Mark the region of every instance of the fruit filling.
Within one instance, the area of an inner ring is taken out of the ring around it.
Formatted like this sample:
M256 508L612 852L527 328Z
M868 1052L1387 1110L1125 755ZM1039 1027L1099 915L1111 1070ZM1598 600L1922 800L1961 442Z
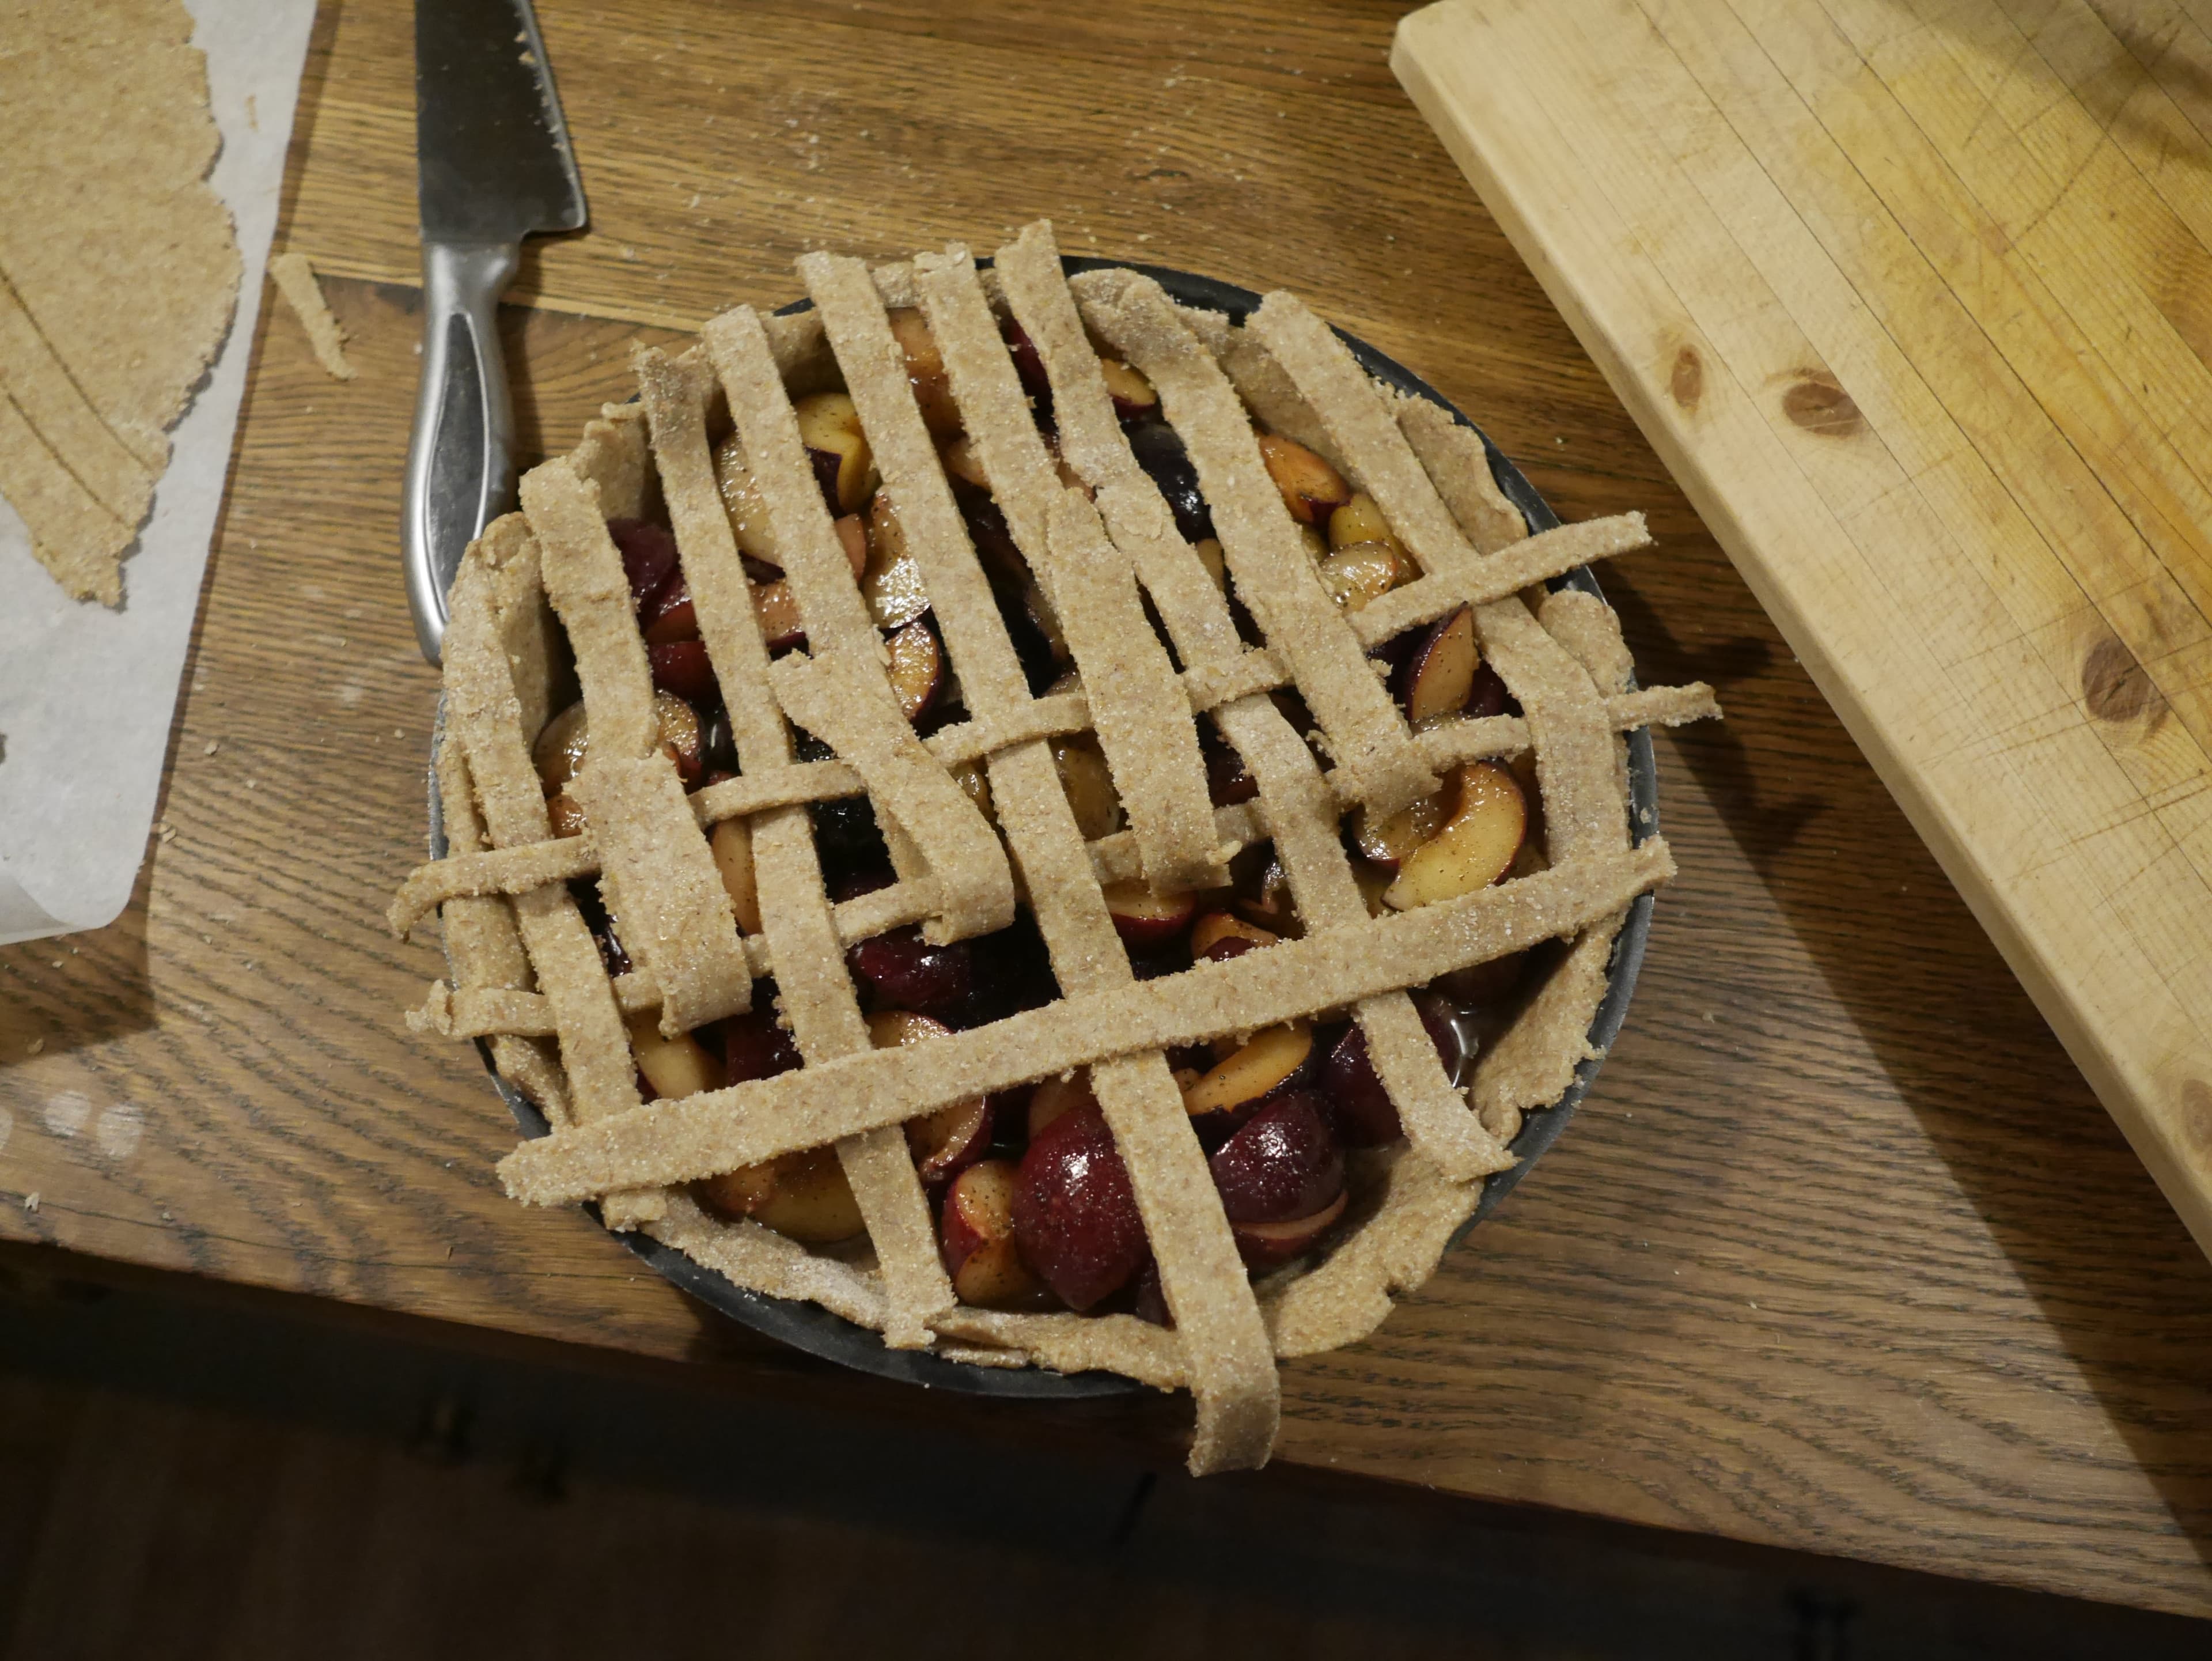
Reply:
M935 1214L943 1262L963 1302L992 1309L1118 1311L1170 1322L1129 1177L1084 1072L957 1104L908 1123L906 1140ZM1397 1111L1369 1059L1365 1036L1346 1012L1176 1052L1169 1058L1240 1254L1256 1275L1321 1249L1346 1214L1360 1170L1403 1142ZM903 715L923 735L968 715L925 585L849 395L825 390L797 399L794 411L814 475L884 648L886 674ZM1450 770L1437 794L1379 819L1358 809L1346 818L1345 841L1371 910L1407 910L1456 897L1544 863L1534 781L1510 764L1478 761ZM937 946L910 924L852 945L845 959L878 1047L912 1046L1041 1006L1059 996L1044 944L1026 910L998 934ZM623 559L654 687L659 739L690 792L735 777L741 763L668 526L629 518L607 526ZM890 313L916 402L1033 694L1080 690L1067 646L967 439L941 355L919 309ZM1264 839L1242 849L1220 889L1161 894L1138 880L1105 885L1105 907L1139 977L1262 952L1304 932L1284 867ZM1356 612L1420 574L1375 502L1314 450L1276 432L1257 431L1259 452L1335 604ZM764 981L749 1012L668 1039L648 1013L628 1021L641 1089L647 1099L681 1097L796 1069L802 1061ZM703 1204L815 1247L865 1243L861 1215L835 1149L821 1147L697 1183ZM1372 654L1412 728L1519 711L1480 651L1472 612L1464 608L1376 647ZM1255 641L1226 571L1196 471L1146 377L1102 351L1104 380L1133 453ZM803 647L805 630L760 496L731 437L715 449L716 478L772 656ZM1413 996L1446 1074L1463 1083L1477 1046L1498 1028L1525 979L1525 954L1455 973ZM890 855L869 800L860 796L812 805L817 848L831 899L849 900L894 881ZM1083 732L1054 739L1050 746L1076 826L1092 843L1124 830L1127 818L1097 739ZM589 746L580 702L549 719L532 751L556 837L586 833L586 815L568 789ZM709 832L714 860L741 930L758 934L762 917L747 824L726 819ZM1253 801L1259 788L1234 749L1211 729L1200 738L1211 800L1218 808ZM1054 441L1050 386L1035 346L1011 320L1002 330L1042 437ZM593 879L570 886L612 976L631 967ZM1301 734L1317 726L1295 691L1270 695ZM799 762L830 758L830 747L802 731L793 749ZM988 816L982 770L969 765L959 782Z

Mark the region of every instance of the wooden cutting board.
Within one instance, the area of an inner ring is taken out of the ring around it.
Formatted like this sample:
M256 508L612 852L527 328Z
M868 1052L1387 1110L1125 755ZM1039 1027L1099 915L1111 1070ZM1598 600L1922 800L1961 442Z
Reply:
M1939 858L2197 1239L2212 1253L2212 3L2179 0L1445 0L1403 20L1392 66ZM2033 1080L2013 1107L2036 1113Z

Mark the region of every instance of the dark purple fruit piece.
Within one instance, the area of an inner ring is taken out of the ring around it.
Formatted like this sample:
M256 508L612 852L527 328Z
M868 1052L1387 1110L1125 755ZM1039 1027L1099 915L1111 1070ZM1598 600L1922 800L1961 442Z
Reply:
M1389 665L1390 682L1395 685L1406 664L1425 637L1426 630L1415 629L1405 631L1370 648L1365 655L1370 660Z
M1280 1223L1311 1215L1330 1205L1344 1191L1345 1169L1342 1150L1328 1123L1325 1105L1312 1092L1298 1091L1278 1098L1257 1113L1212 1155L1208 1165L1227 1217L1233 1223Z
M1312 1250L1324 1234L1343 1217L1349 1195L1340 1192L1334 1201L1317 1213L1278 1223L1233 1223L1231 1226L1237 1249L1247 1269L1255 1273L1267 1272Z
M699 639L700 636L695 605L686 580L679 570L671 575L655 593L639 606L641 634L648 645Z
M710 694L712 701L703 703L700 711L703 726L702 764L708 782L715 782L714 775L734 776L741 770L730 719L716 690Z
M848 869L825 879L829 894L833 902L840 903L892 885L896 880L896 873L887 864Z
M987 492L956 481L953 491L970 539L1032 695L1042 694L1064 667L1027 600L1035 581L998 504Z
M1289 1095L1308 1092L1314 1087L1315 1069L1321 1057L1311 1030L1304 1022L1294 1022L1254 1034L1246 1043L1219 1059L1183 1088L1184 1106L1202 1145L1210 1151L1218 1147L1266 1106Z
M1216 807L1234 805L1255 799L1260 792L1256 779L1248 771L1237 753L1225 745L1208 744L1203 752L1206 770L1210 800Z
M806 451L829 512L834 516L841 513L839 490L840 476L844 465L844 456L836 452L811 448Z
M1403 1132L1398 1115L1374 1069L1362 1029L1354 1022L1329 1050L1321 1076L1343 1140L1352 1147L1383 1146L1395 1141Z
M633 966L623 947L610 926L605 931L594 935L594 940L602 958L604 967L610 977L618 977L630 973Z
M1010 1157L1018 1161L1026 1145L1030 1102L1037 1086L1024 1085L992 1093L988 1099L993 1116L993 1157Z
M918 926L912 925L855 944L848 951L848 964L854 976L871 989L878 1007L902 1009L933 1016L959 1012L974 986L972 953L967 941L934 946L923 940Z
M824 855L853 864L873 863L887 858L887 850L870 802L863 796L811 804L810 810L819 844Z
M1435 983L1437 989L1463 1005L1479 1007L1503 1002L1517 992L1530 958L1530 952L1527 949L1446 973Z
M1137 1317L1155 1325L1172 1329L1176 1323L1166 1302L1156 1259L1148 1259L1138 1280L1133 1311Z
M1478 667L1463 711L1468 717L1480 718L1518 712L1518 706L1494 667L1486 659Z
M1186 947L1171 945L1164 949L1149 953L1133 951L1129 956L1133 977L1140 981L1165 977L1183 972L1191 967L1191 958Z
M1352 1147L1383 1146L1399 1140L1402 1133L1399 1115L1374 1069L1363 1030L1354 1022L1330 1049L1322 1068L1321 1080L1343 1141ZM1410 994L1447 1075L1456 1079L1464 1053L1448 1001L1429 990Z
M570 895L597 946L608 974L611 977L629 973L633 966L614 931L609 913L600 896L596 878L579 878L568 883Z
M1210 510L1200 490L1195 471L1179 436L1164 419L1154 419L1133 423L1125 429L1136 459L1164 496L1174 515L1179 533L1188 541L1195 542L1214 535Z
M811 803L809 809L819 848L825 860L844 867L889 867L889 855L870 800L864 795ZM812 734L801 732L795 739L794 759L802 762L831 759L836 756L830 746Z
M1278 688L1268 695L1286 721L1301 738L1308 738L1318 729L1319 723L1302 695L1293 688Z
M1019 592L1030 579L1028 565L1012 534L1002 509L990 495L970 485L955 484L955 496L977 557L994 590L1003 587Z
M1103 1117L1094 1107L1075 1107L1052 1121L1033 1139L1021 1162L1013 1205L1014 1233L1023 1257L1061 1300L1078 1311L1088 1310L1131 1281L1150 1253L1128 1175Z
M719 690L704 642L696 639L649 645L647 649L653 685L687 700L703 703L718 698Z
M802 1059L790 1032L776 1024L772 983L756 985L753 1008L723 1021L724 1056L727 1081L733 1085L772 1077L799 1068Z
M635 519L618 519L607 521L608 533L620 551L633 597L634 607L640 610L658 593L678 568L678 550L672 533L662 526Z
M1023 910L1006 928L965 942L974 952L974 989L960 1008L939 1017L957 1029L973 1028L1054 1001L1060 994L1050 964L1049 953L1030 914Z
M1049 378L1035 343L1018 322L1010 318L1002 323L1002 332L1024 390L1034 399L1040 412L1049 412L1052 397Z

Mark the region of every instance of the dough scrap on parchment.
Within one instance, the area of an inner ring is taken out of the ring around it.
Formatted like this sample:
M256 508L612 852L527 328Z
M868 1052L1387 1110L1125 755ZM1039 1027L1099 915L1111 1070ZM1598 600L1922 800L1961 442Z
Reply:
M221 143L210 108L204 55L190 43L193 21L179 0L0 0L0 108L9 113L9 157L0 171L0 491L29 527L33 553L72 597L121 604L120 559L136 539L170 454L168 430L185 411L232 323L243 267L228 210L205 182Z

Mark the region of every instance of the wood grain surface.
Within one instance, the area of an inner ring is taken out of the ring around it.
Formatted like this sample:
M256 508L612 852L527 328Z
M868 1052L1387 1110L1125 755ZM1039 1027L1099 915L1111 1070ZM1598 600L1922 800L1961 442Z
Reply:
M1277 1482L1304 1467L2192 1613L2212 1613L2211 1269L1620 406L1383 68L1395 9L1370 5L1031 7L686 8L647 1L616 11L548 3L540 11L592 196L594 230L533 254L506 320L527 452L562 448L599 400L627 393L626 350L730 300L789 297L788 256L810 244L890 253L1054 214L1071 245L1297 289L1472 410L1569 520L1642 507L1661 545L1606 577L1648 679L1715 682L1729 721L1660 738L1662 820L1683 871L1662 897L1628 1025L1574 1127L1519 1190L1367 1344L1288 1366ZM424 847L424 770L436 681L414 649L396 552L400 473L416 363L405 5L326 4L309 64L283 245L316 259L360 378L325 380L289 313L266 312L150 855L131 908L108 930L0 951L0 1236L464 1325L688 1364L717 1388L793 1395L857 1415L951 1418L1011 1438L1133 1440L1171 1463L1188 1404L1165 1399L1076 1410L969 1403L847 1375L757 1342L656 1281L579 1213L524 1212L500 1198L490 1166L514 1135L470 1050L410 1036L399 1012L441 967L434 943L393 943L381 911Z
M2212 271L2212 36L2150 0L1447 0L1405 21L1393 62L1979 917L2202 1244L2212 1251L2212 337L2203 326L2202 275Z

